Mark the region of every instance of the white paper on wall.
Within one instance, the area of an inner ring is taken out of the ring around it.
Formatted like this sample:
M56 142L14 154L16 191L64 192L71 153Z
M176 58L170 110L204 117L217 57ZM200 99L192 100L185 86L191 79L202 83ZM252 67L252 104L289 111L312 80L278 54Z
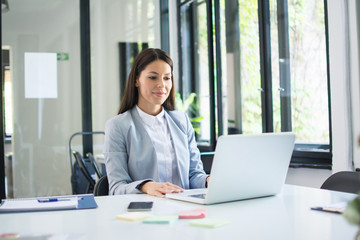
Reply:
M25 98L57 98L57 53L30 52L26 52L24 57L25 61Z

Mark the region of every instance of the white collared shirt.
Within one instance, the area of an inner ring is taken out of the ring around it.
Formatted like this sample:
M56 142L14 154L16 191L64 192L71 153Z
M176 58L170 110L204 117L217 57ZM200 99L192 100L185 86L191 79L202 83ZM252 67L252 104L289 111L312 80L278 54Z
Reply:
M167 122L165 117L165 113L164 108L157 116L150 115L144 112L137 106L136 107L141 119L144 123L144 126L152 141L155 148L157 159L159 182L167 182L176 183L177 170L177 166L176 162L174 149L171 136Z

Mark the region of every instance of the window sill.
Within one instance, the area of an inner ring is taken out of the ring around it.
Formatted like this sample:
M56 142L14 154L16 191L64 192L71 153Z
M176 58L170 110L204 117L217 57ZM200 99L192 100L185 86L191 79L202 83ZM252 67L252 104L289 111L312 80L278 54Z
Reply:
M332 165L331 164L327 164L311 163L295 163L291 162L290 164L290 168L304 168L321 169L325 169L330 170L332 169Z

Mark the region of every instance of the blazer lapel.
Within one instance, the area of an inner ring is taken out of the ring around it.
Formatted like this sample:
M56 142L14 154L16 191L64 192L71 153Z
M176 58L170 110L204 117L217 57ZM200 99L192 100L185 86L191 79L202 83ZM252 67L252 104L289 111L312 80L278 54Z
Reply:
M138 142L131 143L136 145L136 152L130 152L135 156L134 159L138 164L142 165L138 167L144 172L144 175L148 176L155 181L159 181L158 168L157 161L157 157L154 146L150 137L144 126L144 124L135 106L131 111L132 118L136 129L139 135Z
M165 113L166 119L168 124L170 133L172 138L175 156L177 165L178 180L173 183L176 184L184 188L189 188L188 183L187 181L184 181L184 179L188 179L188 173L189 165L188 156L189 156L187 144L187 139L186 134L184 134L174 121L170 115L166 112Z

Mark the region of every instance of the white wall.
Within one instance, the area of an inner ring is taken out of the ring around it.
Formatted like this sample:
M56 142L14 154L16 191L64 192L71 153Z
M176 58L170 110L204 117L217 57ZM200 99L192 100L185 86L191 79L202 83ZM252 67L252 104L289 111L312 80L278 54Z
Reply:
M360 2L356 0L351 0L353 1L349 1L348 7L349 11L349 23L350 57L350 88L351 100L352 122L352 133L353 159L355 168L360 168L360 81L359 62L360 50L359 45L360 33L359 29L360 25Z
M351 165L352 152L351 151L352 147L351 130L351 116L349 92L350 77L349 70L350 59L349 58L349 43L348 39L349 33L347 26L348 19L346 15L348 11L345 1L330 1L328 5L329 23L329 44L330 66L331 109L332 114L331 119L332 119L333 149L333 170L337 171L350 169Z
M302 168L289 168L288 173L286 180L286 184L298 185L303 186L318 188L320 188L323 182L332 174L331 170L320 169Z

